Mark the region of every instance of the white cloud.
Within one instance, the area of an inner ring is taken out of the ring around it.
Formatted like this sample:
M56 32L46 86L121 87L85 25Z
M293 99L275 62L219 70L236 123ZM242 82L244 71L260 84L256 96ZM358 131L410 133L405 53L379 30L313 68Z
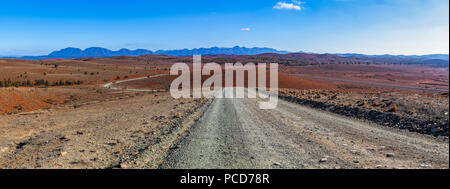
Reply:
M302 10L302 7L300 6L302 3L302 2L294 0L292 3L283 2L279 2L273 7L274 9L283 10Z
M251 31L251 28L242 28L239 30L244 31Z

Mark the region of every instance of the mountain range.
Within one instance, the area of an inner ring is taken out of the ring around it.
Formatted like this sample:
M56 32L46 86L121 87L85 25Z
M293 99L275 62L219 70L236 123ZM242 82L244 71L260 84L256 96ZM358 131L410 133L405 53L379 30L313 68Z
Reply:
M1 58L31 59L35 60L44 59L48 59L63 58L67 59L87 57L103 57L126 56L157 55L168 55L180 57L186 56L199 55L261 55L271 57L281 56L287 60L297 60L308 61L319 60L339 61L343 62L347 61L354 62L363 61L361 62L383 63L396 64L394 63L409 64L425 64L443 67L448 67L449 63L449 54L410 55L369 55L352 53L340 54L322 54L282 51L271 48L265 48L255 47L251 48L236 46L231 48L214 47L208 48L183 49L175 50L160 50L154 51L143 49L130 50L125 48L115 51L99 47L92 47L84 49L75 48L71 47L51 52L50 54L42 56L5 57ZM313 58L309 57L312 55L320 55ZM328 57L325 59L316 57ZM342 60L343 58L347 60Z
M155 55L187 56L198 55L216 55L220 54L231 55L253 55L267 53L273 53L282 54L289 53L286 51L281 51L271 48L258 48L260 47L249 48L236 46L231 48L222 48L218 47L204 48L187 49L171 50L162 50L154 51L143 49L130 50L125 48L115 51L104 48L98 47L91 47L84 50L77 48L70 47L55 51L54 51L47 55L41 56L34 56L12 57L2 57L5 58L35 59L63 58L70 58L93 57L102 57L125 56Z

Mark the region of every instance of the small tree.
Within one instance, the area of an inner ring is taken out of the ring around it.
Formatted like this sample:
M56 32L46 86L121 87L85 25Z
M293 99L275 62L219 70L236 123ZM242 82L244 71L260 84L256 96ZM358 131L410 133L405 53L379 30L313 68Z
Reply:
M11 80L9 77L6 83L5 87L10 87L12 84Z
M35 80L35 85L37 86L41 85L45 85L45 80L41 79L39 80ZM47 80L47 82L48 82L48 81Z

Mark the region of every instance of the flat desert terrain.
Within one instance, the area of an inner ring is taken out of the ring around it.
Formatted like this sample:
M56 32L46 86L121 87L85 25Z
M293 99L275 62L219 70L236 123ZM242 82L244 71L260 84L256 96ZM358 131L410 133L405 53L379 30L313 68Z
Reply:
M257 99L173 99L168 91L174 76L168 75L171 64L178 62L191 62L192 58L158 55L127 57L30 60L0 59L0 168L76 168L91 169L114 168L312 168L338 169L342 168L405 169L449 168L449 103L448 99L449 79L449 68L418 65L347 64L332 64L321 62L311 65L296 65L280 64L279 75L279 97L278 108L271 110L258 110ZM247 62L253 61L244 56L222 57L206 56L204 62L236 61ZM229 92L226 87L222 92Z

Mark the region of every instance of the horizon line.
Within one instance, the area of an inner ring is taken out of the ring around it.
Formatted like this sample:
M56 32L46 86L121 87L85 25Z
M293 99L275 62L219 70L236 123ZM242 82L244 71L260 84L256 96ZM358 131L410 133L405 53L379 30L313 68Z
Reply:
M394 56L415 56L438 55L449 55L449 53L438 53L416 54L401 54L379 53L373 53L341 52L333 52L335 53L326 52L322 53L318 52L312 52L300 50L296 51L282 50L270 47L256 47L258 46L249 47L236 45L231 47L227 47L223 46L223 47L218 46L204 47L187 48L169 49L164 49L152 50L144 48L119 48L115 49L111 48L96 46L92 46L84 48L75 47L71 47L71 46L55 50L53 50L47 54L35 55L0 55L0 58L11 58L30 57L34 57L47 56L56 51L60 51L61 50L70 48L79 49L84 51L90 48L99 48L106 49L112 51L128 50L131 51L141 50L145 50L153 52L164 51L190 50L207 49L218 48L222 48L231 49L237 47L250 49L259 48L263 49L264 48L272 49L277 51L284 52L283 54L301 53L310 54L329 54L333 55L352 54L358 55L377 56L389 55ZM235 54L228 54L231 55L237 55ZM280 52L275 54L281 54ZM210 55L209 53L204 55ZM164 55L163 53L159 55ZM265 53L260 53L263 54ZM129 55L132 56L134 55Z

